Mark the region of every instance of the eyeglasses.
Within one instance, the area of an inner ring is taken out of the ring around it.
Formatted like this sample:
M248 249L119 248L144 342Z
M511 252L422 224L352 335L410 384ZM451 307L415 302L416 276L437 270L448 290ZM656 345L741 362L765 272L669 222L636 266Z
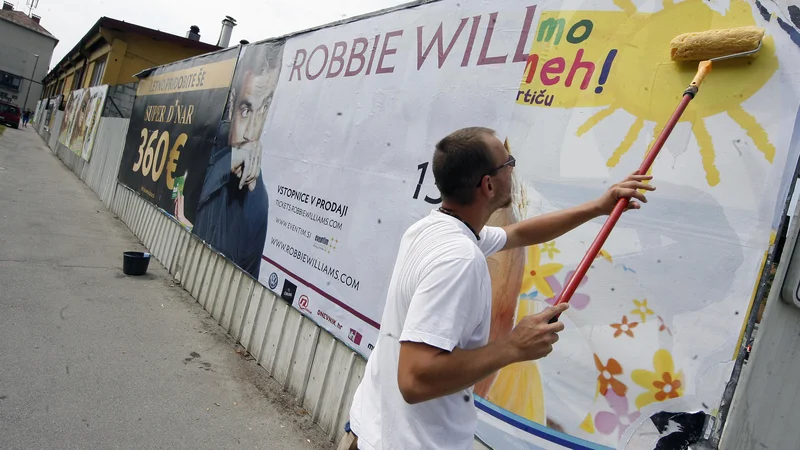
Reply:
M509 155L509 159L505 163L498 167L481 176L476 186L476 187L480 187L482 183L483 178L486 176L491 176L493 175L503 168L507 166L515 167L516 159L511 155Z

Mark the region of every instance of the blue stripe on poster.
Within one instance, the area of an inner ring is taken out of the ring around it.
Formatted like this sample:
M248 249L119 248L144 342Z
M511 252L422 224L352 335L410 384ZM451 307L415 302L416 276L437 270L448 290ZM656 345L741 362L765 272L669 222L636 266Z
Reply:
M585 440L573 437L549 428L502 409L480 397L475 396L476 405L478 409L506 423L535 436L570 449L581 450L613 450L612 448L593 443Z

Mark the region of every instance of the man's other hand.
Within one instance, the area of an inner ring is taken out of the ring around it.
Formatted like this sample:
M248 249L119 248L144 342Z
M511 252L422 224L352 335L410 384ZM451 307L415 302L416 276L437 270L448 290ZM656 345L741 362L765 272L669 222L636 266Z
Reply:
M647 202L645 195L638 190L654 191L655 187L644 182L652 179L652 175L638 175L634 173L625 178L624 180L611 186L603 195L594 201L596 210L598 215L608 215L612 212L618 201L622 198L629 198L630 200L626 210L635 209L639 209L641 206L640 202L645 203Z

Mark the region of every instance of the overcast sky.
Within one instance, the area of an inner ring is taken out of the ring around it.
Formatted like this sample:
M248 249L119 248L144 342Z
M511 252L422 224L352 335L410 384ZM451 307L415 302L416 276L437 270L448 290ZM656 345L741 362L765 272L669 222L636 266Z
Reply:
M40 24L59 39L50 64L52 69L102 15L185 37L190 25L197 25L200 29L201 41L216 45L220 32L222 20L227 14L238 21L231 38L232 45L243 39L253 42L362 14L407 2L407 0L191 0L40 0L34 12L42 17ZM15 9L27 11L26 0L9 0L15 4Z

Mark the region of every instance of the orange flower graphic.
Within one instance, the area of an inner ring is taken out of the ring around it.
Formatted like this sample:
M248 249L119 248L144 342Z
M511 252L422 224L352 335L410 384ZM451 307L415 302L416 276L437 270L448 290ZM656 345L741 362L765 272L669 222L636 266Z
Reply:
M623 316L621 323L616 323L609 325L616 330L614 334L614 338L618 337L624 333L630 337L634 337L632 329L638 326L638 322L628 322L627 316Z
M670 336L672 335L671 330L667 326L665 322L661 316L658 316L658 319L660 324L659 331L666 331Z
M668 398L675 398L680 395L681 381L672 379L672 375L668 372L662 373L663 381L653 381L653 385L660 390L654 394L657 401L662 401Z
M598 376L598 392L605 397L610 386L613 392L619 396L624 396L627 391L627 386L623 383L615 378L615 376L623 374L623 370L619 362L612 358L608 359L608 364L604 365L595 353L594 359L597 370L600 372Z

